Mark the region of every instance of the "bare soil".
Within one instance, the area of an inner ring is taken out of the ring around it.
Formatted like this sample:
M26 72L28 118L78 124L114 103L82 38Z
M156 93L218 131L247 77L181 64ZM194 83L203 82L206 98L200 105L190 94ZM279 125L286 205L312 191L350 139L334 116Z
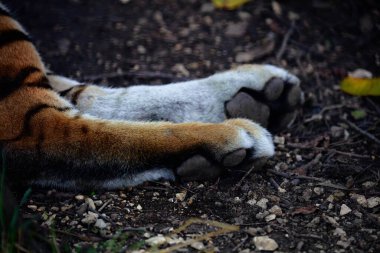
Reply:
M279 252L380 252L380 206L371 204L380 194L380 145L369 138L369 134L380 139L380 106L378 98L349 96L340 91L338 84L349 72L359 68L367 69L376 76L380 76L380 9L376 1L280 1L278 6L273 7L272 1L255 0L234 11L210 9L209 1L191 0L187 1L132 0L125 4L116 0L85 1L81 0L14 0L6 1L33 37L44 60L54 72L81 80L119 86L144 83L155 84L202 77L244 63L271 63L286 68L301 78L305 96L305 103L291 129L276 134L277 155L270 160L261 172L250 173L233 171L213 182L166 182L151 183L115 192L101 192L96 189L92 192L67 193L56 190L34 190L30 200L23 209L24 217L33 217L46 227L54 227L57 242L62 245L90 250L97 247L97 251L122 252L133 247L141 249L150 248L144 241L159 234L167 235L190 217L219 221L240 226L239 231L216 236L201 243L207 251L234 252L248 252L257 250L253 242L254 236L267 235L277 242ZM106 224L106 229L100 229L92 223L81 221L91 208L91 200L82 200L80 194L95 201L95 212ZM210 225L195 225L176 236L185 239L211 230ZM197 245L180 249L187 253L197 251ZM352 117L352 111L364 111L365 115L358 118ZM273 220L265 219L272 211L277 215ZM266 205L257 206L254 201L266 200ZM280 207L281 213L270 208L276 205ZM351 210L346 214L340 214L346 210L345 205ZM160 246L161 249L168 247L167 243Z

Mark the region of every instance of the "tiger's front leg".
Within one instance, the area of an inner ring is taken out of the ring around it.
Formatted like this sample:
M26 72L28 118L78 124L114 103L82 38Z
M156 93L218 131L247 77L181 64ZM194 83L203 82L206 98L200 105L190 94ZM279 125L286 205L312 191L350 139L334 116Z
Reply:
M136 122L103 120L80 114L69 107L51 91L40 91L36 93L34 88L26 88L12 97L4 100L0 112L9 124L2 125L0 137L9 166L9 174L14 178L37 185L70 189L91 188L100 188L111 189L135 185L148 180L156 180L161 178L173 179L178 170L185 166L203 166L198 164L191 165L194 157L203 157L206 163L219 167L234 167L244 162L255 158L272 156L274 152L271 136L265 129L250 121L241 119L228 120L218 124L204 123L184 123L178 124L166 122ZM4 110L18 101L22 101L26 109L20 108L14 111ZM45 103L37 103L42 95Z

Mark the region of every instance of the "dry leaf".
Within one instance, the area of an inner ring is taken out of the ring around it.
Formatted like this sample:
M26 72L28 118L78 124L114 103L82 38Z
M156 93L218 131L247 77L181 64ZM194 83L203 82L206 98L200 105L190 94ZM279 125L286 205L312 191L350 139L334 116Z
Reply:
M244 4L250 1L251 0L212 0L213 5L217 8L222 9L233 10L238 8Z
M343 91L352 95L363 96L369 96L367 95L376 96L380 96L380 78L363 78L347 77L341 82L340 87Z
M301 214L305 215L313 213L318 209L314 206L307 206L305 207L301 207L296 209L291 213L292 215Z

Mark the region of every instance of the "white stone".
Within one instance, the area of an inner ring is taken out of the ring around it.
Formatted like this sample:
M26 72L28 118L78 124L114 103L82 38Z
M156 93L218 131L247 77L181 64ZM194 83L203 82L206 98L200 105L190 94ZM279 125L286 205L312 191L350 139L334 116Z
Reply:
M142 207L139 203L136 208L137 208L137 210L141 211L142 209Z
M87 224L91 224L96 222L98 217L98 214L94 213L90 211L86 214L83 215L85 216L81 221L82 223Z
M380 203L380 197L371 197L367 199L368 206L369 208L373 208L379 205Z
M190 246L195 249L197 250L201 250L205 249L205 247L203 243L201 242L195 242L190 245Z
M271 214L265 217L265 221L268 222L276 219L276 215L275 214Z
M181 193L176 193L176 199L181 202L184 201L184 200L186 196L186 192L179 192Z
M268 199L264 198L261 199L255 204L265 210L266 208L267 210L267 207Z
M276 241L272 239L267 236L257 236L253 238L253 241L257 250L261 250L272 251L276 250L278 247L278 245Z
M346 204L342 204L341 207L340 211L340 215L343 216L351 212L352 211Z
M26 207L32 210L32 211L36 211L37 210L37 206L35 205L29 205Z
M334 231L333 234L334 236L345 237L346 237L347 234L346 233L342 228L337 227Z
M152 246L155 245L160 245L166 243L167 241L165 237L163 235L159 234L159 235L152 237L146 240L146 243Z
M353 193L349 195L351 196L350 197L353 199L359 204L364 207L368 207L368 202L365 196L363 195Z
M251 199L247 201L247 204L251 206L253 206L258 202L254 199Z
M95 211L96 209L96 207L94 201L90 198L85 198L85 203L89 204L88 205L88 207L91 211Z
M84 200L85 197L82 195L76 195L75 198L76 200L80 201Z
M103 219L98 219L95 224L94 226L99 228L102 229L106 228L107 226L107 225L104 221Z
M280 216L278 215L282 215L282 209L277 205L275 205L269 209L270 214L271 213Z

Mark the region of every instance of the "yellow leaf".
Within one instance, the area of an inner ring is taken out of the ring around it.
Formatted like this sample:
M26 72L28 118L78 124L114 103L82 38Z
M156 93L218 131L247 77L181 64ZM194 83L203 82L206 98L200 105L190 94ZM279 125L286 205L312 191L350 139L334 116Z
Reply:
M216 8L223 9L232 10L236 9L246 3L250 1L251 0L212 0L212 2Z
M365 96L371 95L372 96L380 96L380 78L361 78L347 77L341 82L340 87L343 91L352 95Z

